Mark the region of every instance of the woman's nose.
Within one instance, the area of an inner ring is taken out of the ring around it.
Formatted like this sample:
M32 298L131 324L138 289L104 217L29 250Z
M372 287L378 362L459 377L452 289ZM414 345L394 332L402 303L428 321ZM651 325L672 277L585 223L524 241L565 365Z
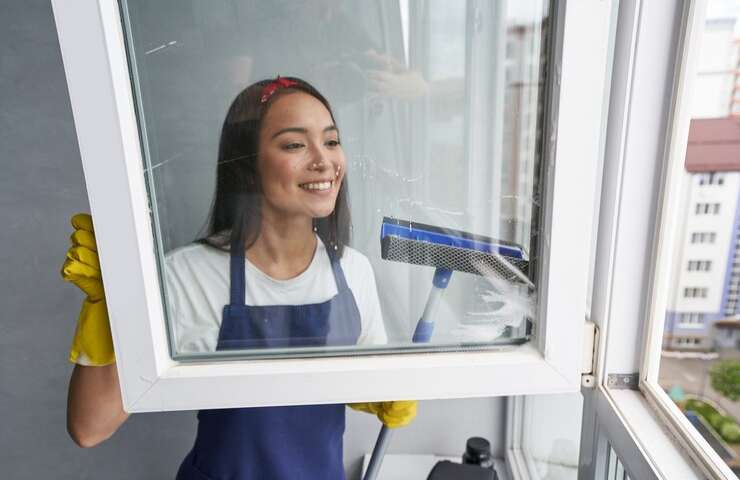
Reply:
M325 170L329 166L329 162L326 154L320 146L315 146L312 150L311 160L310 164L310 168L314 170L321 171Z
M326 162L320 161L314 161L309 165L309 169L312 170L321 172L322 171L326 170L327 167Z

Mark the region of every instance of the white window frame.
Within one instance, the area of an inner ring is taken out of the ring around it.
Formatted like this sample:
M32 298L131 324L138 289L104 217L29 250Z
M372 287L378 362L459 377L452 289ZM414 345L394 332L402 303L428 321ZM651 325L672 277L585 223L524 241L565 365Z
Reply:
M506 399L505 457L506 474L513 480L536 480L540 478L538 464L530 450L530 435L537 431L531 428L530 410L527 396L512 396ZM591 2L593 23L591 27L603 31L605 36L600 39L606 43L606 53L609 59L603 74L608 85L612 74L611 70L614 36L616 29L618 4L618 0L610 0L602 2ZM588 338L591 342L584 342L584 361L582 367L582 385L587 385L586 390L592 387L594 378L590 375L594 368L593 354L598 333L589 319L589 308L590 300L588 298L583 318L584 324L584 338ZM601 173L603 167L604 147L610 90L606 89L600 100L604 105L598 133L599 153L597 172ZM595 254L596 227L598 227L600 181L598 177L593 194L595 220L592 224L593 233L591 237L592 243L589 248L589 276L593 277ZM582 478L590 480L603 477L586 476ZM584 413L591 408L584 403ZM574 417L564 421L578 421Z
M647 323L645 331L640 374L639 388L650 405L704 475L714 479L736 479L735 475L690 423L658 383L662 339L671 268L671 255L678 242L670 236L676 234L680 210L678 206L681 201L680 177L683 173L690 119L691 87L694 81L696 63L695 59L699 53L698 38L703 32L705 0L692 2L686 13L687 21L694 20L683 33L682 43L677 56L671 111L666 130L664 168L658 216L659 220L655 234L654 251L657 256L651 275L646 315ZM712 202L712 212L717 215L720 205ZM715 184L712 174L709 179L709 184ZM705 297L707 288L702 288Z
M545 163L549 182L541 235L544 239L535 342L489 351L424 354L394 354L301 359L174 362L169 353L148 200L145 185L140 140L118 6L115 0L52 0L92 214L94 218L124 406L127 412L385 400L396 398L418 399L571 392L579 389L581 350L572 346L581 343L588 268L586 255L590 244L593 193L602 104L591 99L603 97L606 44L592 26L592 0L573 0L557 15L553 41L558 45L551 71L557 74L549 106L548 127L557 127Z
M666 273L675 239L670 236L676 222L676 177L682 166L685 152L689 125L689 93L698 53L695 39L703 31L706 0L634 0L620 2L620 7L607 141L591 318L601 331L595 372L597 388L583 390L585 402L579 479L605 479L608 466L608 447L613 448L631 479L735 479L734 475L694 429L657 384L658 368L669 285ZM636 378L637 389L619 389L617 381L621 378ZM618 374L635 377L614 377Z

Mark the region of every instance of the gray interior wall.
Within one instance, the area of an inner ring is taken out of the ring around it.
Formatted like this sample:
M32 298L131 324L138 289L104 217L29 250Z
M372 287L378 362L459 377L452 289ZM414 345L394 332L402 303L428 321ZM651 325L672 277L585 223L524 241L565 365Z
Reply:
M60 479L152 479L173 478L178 464L192 444L195 431L194 412L134 414L109 441L93 449L81 450L67 436L65 422L67 382L72 369L66 358L82 296L73 286L62 282L59 272L71 231L68 219L74 212L89 211L74 127L50 4L45 0L3 0L0 10L0 216L3 225L0 240L3 273L0 277L0 410L0 453L1 477L16 480L47 478ZM422 402L418 419L408 428L397 431L389 452L460 454L467 436L482 435L491 439L496 454L502 454L503 402L500 398ZM367 414L348 413L345 453L350 478L357 478L362 454L371 449L378 431L378 422Z

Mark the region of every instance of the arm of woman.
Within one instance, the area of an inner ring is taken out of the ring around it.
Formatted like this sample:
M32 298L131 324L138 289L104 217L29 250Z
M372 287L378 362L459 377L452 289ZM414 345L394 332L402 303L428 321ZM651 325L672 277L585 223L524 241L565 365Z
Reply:
M88 366L77 364L74 368L70 381L68 395L67 420L67 429L71 437L78 446L86 448L92 447L108 439L124 422L130 416L123 409L116 365L112 364L103 366Z
M61 273L63 279L79 287L87 296L83 302L70 352L69 360L75 364L68 390L67 429L73 440L81 447L91 447L109 438L129 416L123 410L109 321L92 220L86 213L73 216L71 222L75 230L71 237L72 245L67 252Z

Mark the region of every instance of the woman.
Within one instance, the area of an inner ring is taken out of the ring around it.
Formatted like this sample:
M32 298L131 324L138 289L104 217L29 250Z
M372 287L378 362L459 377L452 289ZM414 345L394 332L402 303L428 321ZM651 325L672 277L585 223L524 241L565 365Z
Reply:
M235 98L223 125L219 153L216 195L207 234L199 243L179 249L167 256L166 269L167 290L180 351L200 351L265 347L339 345L386 342L372 271L366 258L346 245L349 237L349 214L345 181L346 162L331 109L325 98L306 82L296 78L279 78L252 85ZM314 406L251 408L200 411L196 443L179 468L177 479L343 479L342 436L344 429L344 405L318 405ZM77 230L62 273L87 293L70 356L71 361L89 366L76 366L69 385L68 426L71 435L81 446L92 446L110 437L128 416L122 409L98 264L90 216L78 215L72 218ZM415 417L416 402L383 402L352 406L376 414L388 426L402 426Z

